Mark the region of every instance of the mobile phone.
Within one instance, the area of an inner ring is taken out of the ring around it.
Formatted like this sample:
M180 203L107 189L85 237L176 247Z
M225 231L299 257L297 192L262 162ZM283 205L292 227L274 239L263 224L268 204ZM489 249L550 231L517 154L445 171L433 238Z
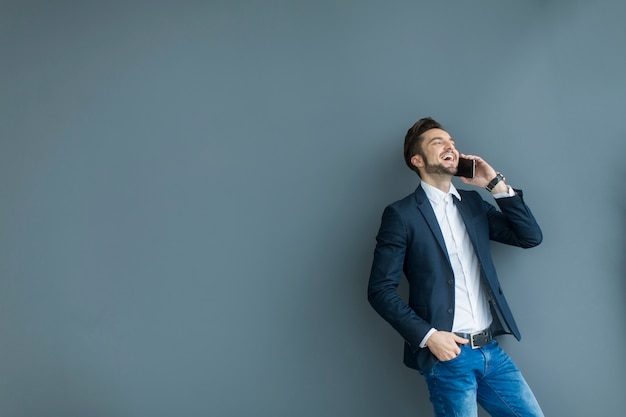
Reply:
M474 178L475 166L475 161L471 159L459 158L458 168L455 176L458 176L468 178Z

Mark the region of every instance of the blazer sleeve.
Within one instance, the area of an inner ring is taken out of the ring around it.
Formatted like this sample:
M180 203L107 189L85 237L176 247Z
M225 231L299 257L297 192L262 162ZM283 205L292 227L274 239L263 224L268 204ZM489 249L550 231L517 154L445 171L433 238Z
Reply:
M516 195L512 197L507 197L496 199L496 202L501 211L499 211L492 205L486 202L488 213L490 239L499 242L524 248L530 248L538 245L543 241L543 236L540 228L530 209L524 201L522 190L516 190Z
M400 296L397 291L398 286L403 275L403 268L408 242L408 235L405 222L397 209L389 205L384 211L380 228L376 238L377 242L368 287L368 300L377 313L393 326L410 346L414 352L419 349L419 345L432 326L416 314L413 310Z

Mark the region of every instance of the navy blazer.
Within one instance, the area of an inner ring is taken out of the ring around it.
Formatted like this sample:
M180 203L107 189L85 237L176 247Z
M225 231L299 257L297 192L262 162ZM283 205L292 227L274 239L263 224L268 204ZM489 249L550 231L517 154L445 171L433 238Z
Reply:
M455 303L455 279L443 236L431 205L421 185L414 193L386 207L377 237L377 242L368 287L368 300L376 311L398 331L405 341L404 363L413 369L424 370L432 368L438 361L428 348L420 348L419 344L431 328L446 331L452 331ZM495 199L500 211L487 202L475 191L458 190L462 200L456 202L479 261L482 279L488 294L494 320L491 327L494 334L512 334L519 340L521 336L500 285L490 253L490 240L526 248L534 247L542 242L542 233L528 206L524 203L521 189L514 197ZM409 284L408 305L396 291L404 272Z

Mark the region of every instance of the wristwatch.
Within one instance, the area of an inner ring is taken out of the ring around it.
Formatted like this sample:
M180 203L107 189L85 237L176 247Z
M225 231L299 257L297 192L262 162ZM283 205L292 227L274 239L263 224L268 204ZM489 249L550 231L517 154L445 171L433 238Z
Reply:
M495 178L490 181L486 188L490 193L496 185L501 181L505 180L505 179L504 175L499 172L497 172L497 174Z

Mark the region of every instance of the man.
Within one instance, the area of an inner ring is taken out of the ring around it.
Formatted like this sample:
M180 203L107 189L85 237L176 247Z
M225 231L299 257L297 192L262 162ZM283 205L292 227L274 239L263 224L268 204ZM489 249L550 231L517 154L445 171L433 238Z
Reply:
M477 416L477 402L493 416L544 416L537 401L514 363L500 348L493 336L512 333L519 341L521 336L501 288L490 254L490 240L525 248L534 247L542 241L542 233L530 210L524 202L521 190L515 190L506 184L504 177L478 156L458 154L454 140L433 118L422 118L408 130L404 145L405 162L422 180L415 193L386 207L378 235L368 289L368 299L376 311L398 331L405 341L404 363L417 370L425 377L436 416ZM460 177L464 183L490 190L500 210L481 198L476 191L457 190L451 181L456 172L460 157L475 160L475 176L471 178ZM403 273L409 282L408 304L396 292Z

